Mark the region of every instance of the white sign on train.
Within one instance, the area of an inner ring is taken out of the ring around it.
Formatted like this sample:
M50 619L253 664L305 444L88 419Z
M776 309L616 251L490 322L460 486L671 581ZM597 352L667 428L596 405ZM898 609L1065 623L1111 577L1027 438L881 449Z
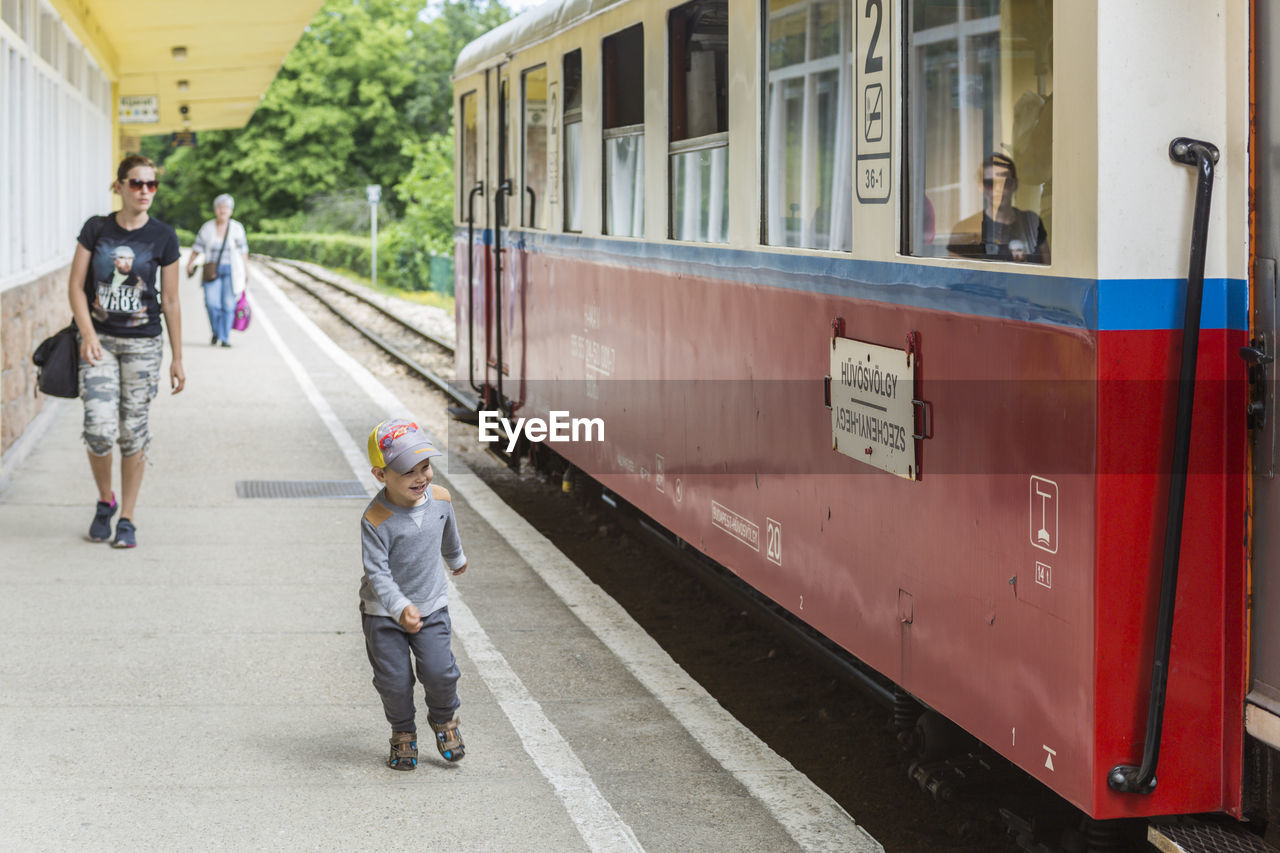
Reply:
M913 419L914 371L910 354L904 350L889 348L843 338L835 338L832 342L830 392L833 449L864 463L904 478L915 479L917 471Z
M758 525L736 512L713 500L711 504L711 516L712 524L753 549L759 551L760 538Z
M892 52L894 40L893 11L896 4L882 0L857 0L853 5L856 34L854 110L855 118L856 167L854 177L857 199L862 204L884 204L890 200L892 189L893 140L891 108L893 103Z

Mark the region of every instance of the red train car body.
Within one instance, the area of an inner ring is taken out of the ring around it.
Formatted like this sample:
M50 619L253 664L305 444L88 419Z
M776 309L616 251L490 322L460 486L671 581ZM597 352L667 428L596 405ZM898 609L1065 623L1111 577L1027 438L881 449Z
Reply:
M1239 526L1245 495L1243 432L1245 385L1232 379L1244 330L1207 327L1202 333L1194 443L1160 776L1180 780L1141 798L1108 790L1107 770L1141 758L1151 649L1159 587L1179 340L1171 329L1105 329L1084 315L1075 326L814 293L812 273L762 268L745 253L700 249L665 257L609 256L608 247L571 237L568 251L537 235L523 235L511 248L513 310L506 347L524 367L503 380L519 416L548 418L557 410L604 420L604 441L557 445L558 452L664 526L991 746L1079 807L1097 818L1239 810L1245 661L1243 622L1245 549ZM919 481L893 477L833 451L823 390L835 320L849 338L903 347L910 332L918 350L917 397L928 404L933 436L921 442ZM1051 316L1067 311L1008 291L973 300L997 316L1010 305ZM894 288L895 269L862 270L831 271L849 289ZM1072 300L1086 311L1112 295L1136 284L1075 282ZM1034 484L1051 487L1048 549L1035 542L1043 502ZM1239 282L1218 281L1218 303L1242 317ZM1171 309L1181 286L1171 280L1144 289ZM965 285L936 283L942 293Z
M1252 506L1250 374L1237 352L1259 339L1243 198L1249 185L1239 166L1219 183L1199 331L1184 340L1187 248L1198 173L1136 143L1101 157L1131 107L1111 100L1107 87L1129 69L1115 52L1130 21L1164 20L1168 10L1137 0L1112 9L1093 3L1077 28L1061 5L1051 18L1065 40L1083 38L1084 122L1055 132L1057 151L1088 148L1088 192L1058 180L1062 220L1052 265L989 263L928 253L914 234L933 227L934 205L914 189L910 156L892 154L902 179L877 208L855 201L853 252L781 250L765 243L768 224L737 226L767 204L767 191L730 182L727 240L673 240L675 200L635 238L608 235L609 207L568 229L570 202L553 196L548 209L531 199L529 110L520 125L514 86L545 65L565 95L563 113L550 98L550 122L568 138L572 73L602 75L604 152L610 155L608 41L633 21L659 26L683 6L621 3L520 19L468 48L456 73L460 176L456 254L459 342L458 372L513 418L567 413L604 422L604 440L561 443L553 449L622 498L1096 819L1216 812L1242 816L1245 807L1246 697L1258 695L1248 606L1258 558L1248 532ZM1147 793L1123 792L1108 782L1114 767L1142 763L1156 649L1182 352L1192 342L1199 350L1157 781ZM851 449L832 409L845 343L900 360L910 391L909 435L873 430ZM1172 187L1142 220L1176 247L1147 262L1114 227L1132 214L1120 200L1155 183ZM1149 66L1215 19L1230 50L1252 37L1247 9L1221 13L1188 3L1178 37L1145 46ZM1221 118L1223 166L1244 162L1254 125L1228 108ZM747 152L769 106L746 79L759 71L751 58L731 79L757 120L744 123ZM671 163L649 186L648 204L670 184L684 149L674 142L647 164ZM1230 59L1222 76L1236 105L1253 70ZM568 196L565 153L551 147L547 180ZM876 461L910 444L909 467L894 473ZM930 33L903 12L887 32ZM757 18L727 36L764 43ZM770 5L728 0L723 6L751 18ZM860 226L889 244L860 252ZM991 26L1002 28L1022 4L1010 1ZM661 124L648 143L677 137L672 124ZM1146 161L1137 169L1125 158L1139 148ZM898 94L897 112L911 114L908 95ZM588 199L607 189L587 177ZM604 43L603 70L588 57ZM468 201L485 200L468 223ZM601 90L586 86L583 110Z

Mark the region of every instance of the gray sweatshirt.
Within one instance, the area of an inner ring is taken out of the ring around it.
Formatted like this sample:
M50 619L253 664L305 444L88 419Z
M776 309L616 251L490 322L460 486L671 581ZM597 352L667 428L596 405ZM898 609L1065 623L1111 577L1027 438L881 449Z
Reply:
M444 568L457 569L467 562L461 545L449 492L441 486L430 485L426 501L413 508L399 507L388 501L384 487L370 502L361 520L361 530L364 573L360 588L361 613L391 617L398 620L404 608L410 604L416 605L423 617L448 605L447 580Z

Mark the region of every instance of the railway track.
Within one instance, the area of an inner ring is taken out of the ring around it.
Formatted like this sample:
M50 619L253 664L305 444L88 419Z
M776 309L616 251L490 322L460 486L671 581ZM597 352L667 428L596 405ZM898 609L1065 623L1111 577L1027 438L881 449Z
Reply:
M477 397L458 388L452 383L455 346L440 336L418 326L370 298L335 279L324 277L299 264L265 256L253 256L258 264L302 290L327 308L336 316L413 374L445 394L460 405L475 409ZM428 352L424 355L419 352L425 347Z

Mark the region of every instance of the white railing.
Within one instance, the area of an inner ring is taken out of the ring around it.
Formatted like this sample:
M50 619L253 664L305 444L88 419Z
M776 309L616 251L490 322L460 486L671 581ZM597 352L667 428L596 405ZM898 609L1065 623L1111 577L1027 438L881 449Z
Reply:
M0 291L20 285L70 262L76 235L87 216L105 210L112 166L110 81L45 0L1 0L0 5Z

